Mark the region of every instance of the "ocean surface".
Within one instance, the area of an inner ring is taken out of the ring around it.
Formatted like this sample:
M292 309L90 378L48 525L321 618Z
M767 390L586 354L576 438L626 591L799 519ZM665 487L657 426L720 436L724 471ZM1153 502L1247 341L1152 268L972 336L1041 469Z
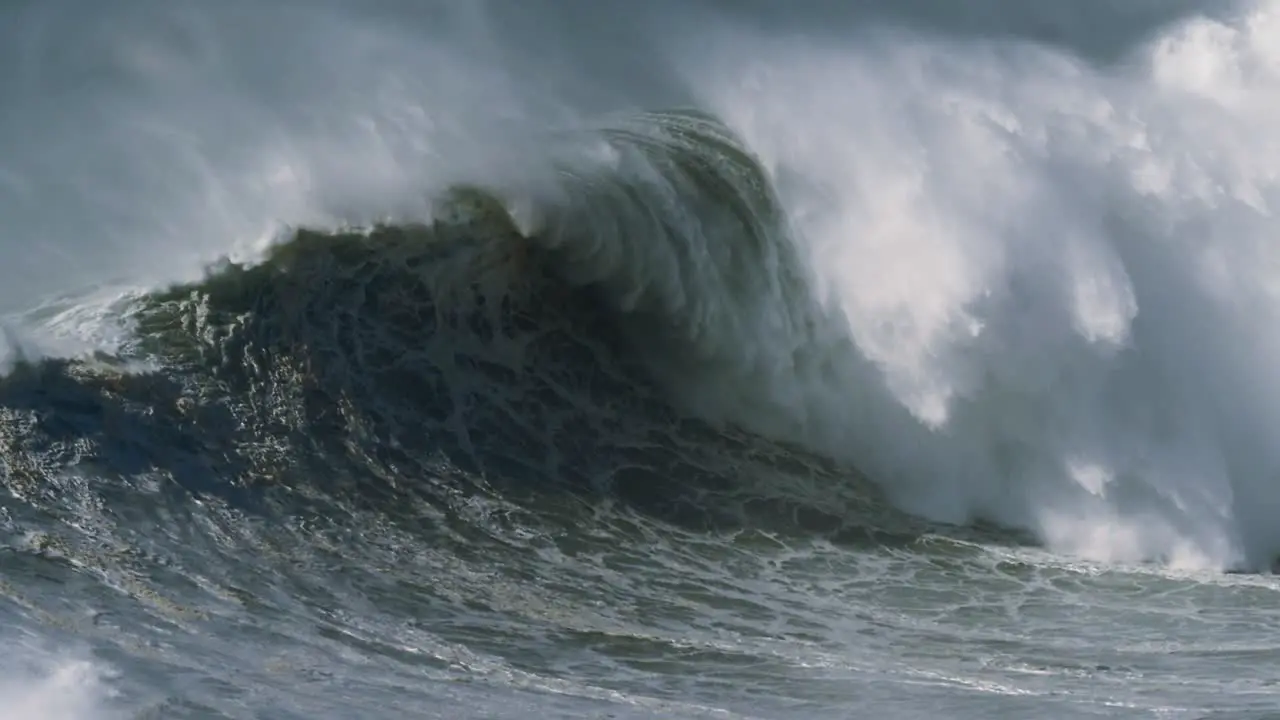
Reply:
M4 720L525 718L754 720L1076 718L1260 720L1280 711L1280 311L1280 0L376 0L10 0L0 5L0 717Z

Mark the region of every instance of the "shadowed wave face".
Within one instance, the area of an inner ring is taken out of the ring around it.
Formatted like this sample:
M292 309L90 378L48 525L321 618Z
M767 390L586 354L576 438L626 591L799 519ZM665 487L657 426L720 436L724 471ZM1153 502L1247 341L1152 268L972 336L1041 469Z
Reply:
M779 240L777 211L763 174L722 125L699 114L671 113L633 117L592 137L610 154L607 166L566 165L555 203L533 208L541 224L522 231L505 200L488 190L458 186L438 199L434 222L337 231L295 230L253 264L221 263L201 281L142 296L129 312L134 337L118 356L27 362L0 381L10 485L30 493L71 467L126 486L157 472L175 489L222 499L243 510L298 512L301 499L327 513L349 503L397 516L409 500L450 507L486 493L569 518L605 499L693 529L752 527L827 535L847 541L911 539L926 526L892 513L854 470L726 425L712 425L688 416L663 380L679 372L733 373L743 359L721 356L728 333L754 331L770 291L795 307L789 329L810 321L802 267Z

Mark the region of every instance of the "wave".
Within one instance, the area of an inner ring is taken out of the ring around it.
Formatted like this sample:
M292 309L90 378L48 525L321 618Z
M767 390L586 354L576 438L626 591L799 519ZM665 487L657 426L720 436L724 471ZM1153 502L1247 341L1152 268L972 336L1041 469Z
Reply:
M1276 162L1266 140L1272 119L1274 4L1263 2L1223 19L1196 18L1162 29L1118 63L1104 65L1049 46L1006 38L956 39L881 27L801 42L734 22L705 33L676 33L665 56L698 111L622 114L569 133L477 133L430 178L379 178L350 203L388 187L447 188L427 212L397 198L393 221L361 232L317 219L251 263L226 263L205 279L146 297L132 315L138 331L128 357L180 372L117 372L128 390L174 406L161 432L196 424L218 428L234 477L314 478L358 447L388 468L447 456L471 478L539 478L516 485L602 487L632 460L621 448L644 447L651 472L633 485L639 503L702 516L718 505L693 496L778 497L812 508L859 485L834 516L880 506L855 478L863 472L900 508L938 522L1021 527L1056 549L1103 559L1262 567L1280 546L1274 478L1280 463L1269 436L1276 410L1269 234ZM84 382L80 366L50 361L40 382ZM8 375L5 406L34 391L28 368ZM743 492L734 456L768 455ZM680 447L679 471L653 471L653 458ZM826 469L780 474L784 456Z
M610 163L645 162L655 173L584 173L581 164L565 170L565 203L538 208L544 219L536 232L522 230L507 202L490 190L457 186L437 200L434 221L331 231L298 228L253 263L221 262L201 281L146 294L127 313L133 337L116 355L22 363L0 382L7 476L19 496L33 496L66 466L124 486L157 471L174 487L251 512L336 512L351 503L388 512L417 501L432 504L459 524L466 505L479 495L539 508L545 519L565 514L564 504L610 502L687 527L820 533L844 542L904 542L941 529L889 511L879 493L855 471L792 444L774 442L729 425L710 425L681 412L654 371L697 362L727 368L743 359L719 357L726 335L750 327L760 286L801 293L797 266L768 225L775 220L764 177L720 124L694 113L647 115L599 135L619 154ZM715 240L712 223L722 223L729 245L697 247ZM679 200L700 211L683 216L663 204Z

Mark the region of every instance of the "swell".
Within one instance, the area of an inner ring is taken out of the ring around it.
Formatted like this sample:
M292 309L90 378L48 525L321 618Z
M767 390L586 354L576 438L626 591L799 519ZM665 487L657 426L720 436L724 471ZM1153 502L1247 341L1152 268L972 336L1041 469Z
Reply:
M479 187L456 187L438 199L432 221L343 230L297 229L253 263L220 263L203 280L146 295L129 313L134 338L118 356L24 363L0 381L2 456L11 493L41 506L58 508L58 478L69 473L100 487L98 501L128 503L129 489L145 481L253 513L341 513L352 507L373 508L395 519L405 507L434 507L438 528L422 528L420 513L402 514L418 533L481 531L467 509L479 497L532 509L539 522L574 523L602 502L699 530L757 529L822 534L842 542L907 543L937 528L892 511L855 469L726 423L710 424L688 413L671 382L701 368L729 374L775 358L731 354L761 329L794 338L809 330L803 270L776 228L781 218L763 172L720 124L702 115L670 113L633 118L597 134L606 161L573 156L561 166L560 192L536 206L537 225L517 222L513 199Z

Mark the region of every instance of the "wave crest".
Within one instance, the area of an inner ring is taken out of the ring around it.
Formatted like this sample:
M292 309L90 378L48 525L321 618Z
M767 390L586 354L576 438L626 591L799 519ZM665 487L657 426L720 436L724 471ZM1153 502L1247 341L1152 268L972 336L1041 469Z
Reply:
M119 457L121 441L187 489L247 507L306 496L323 503L371 503L392 511L406 492L461 518L459 503L478 494L542 506L555 497L609 498L673 522L704 528L751 527L909 540L927 531L927 525L888 511L878 493L856 473L804 450L688 416L667 383L679 366L723 371L744 359L725 355L732 336L759 328L755 313L778 308L753 288L805 298L795 257L770 225L778 220L763 173L712 120L694 115L666 114L646 125L601 134L625 169L566 165L561 197L539 206L541 224L518 223L513 197L473 186L457 186L437 199L433 221L334 231L299 228L252 263L221 262L200 281L149 294L130 313L135 336L123 356L154 364L149 372L128 372L115 360L96 370L77 362L46 361L4 378L0 404L34 411L10 418L25 439L7 449L10 457L65 463L67 444L91 439L104 476L126 479L140 469ZM40 420L41 403L86 405L88 417L110 414L125 419L64 434ZM196 467L204 452L225 460ZM149 433L169 451L147 446Z

